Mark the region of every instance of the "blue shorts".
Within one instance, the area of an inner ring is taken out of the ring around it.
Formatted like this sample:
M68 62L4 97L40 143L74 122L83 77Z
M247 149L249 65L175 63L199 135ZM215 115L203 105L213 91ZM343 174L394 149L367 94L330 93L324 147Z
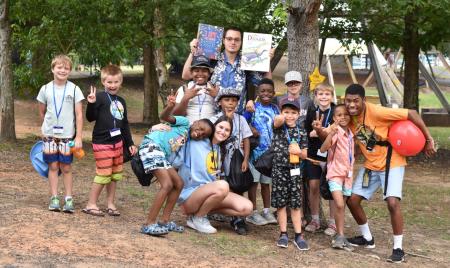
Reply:
M352 192L352 189L348 189L344 186L341 184L335 181L328 181L329 189L330 187L330 192L339 191L341 191L344 196L351 196Z
M43 160L47 163L59 162L65 164L71 164L73 161L73 156L70 150L69 142L73 139L63 139L50 137L46 137L42 139L44 143L43 156Z
M249 163L249 169L254 179L254 181L255 183L270 184L272 183L272 178L264 175L259 172L253 165L254 164Z
M367 188L362 187L363 178L366 168L361 168L353 184L352 192L357 195L359 195L368 200L372 197L375 192L380 188L384 191L385 179L385 171L371 171L369 178L369 184ZM399 167L391 168L389 172L388 185L386 195L382 195L384 200L388 197L396 197L402 200L402 187L405 169L405 166Z

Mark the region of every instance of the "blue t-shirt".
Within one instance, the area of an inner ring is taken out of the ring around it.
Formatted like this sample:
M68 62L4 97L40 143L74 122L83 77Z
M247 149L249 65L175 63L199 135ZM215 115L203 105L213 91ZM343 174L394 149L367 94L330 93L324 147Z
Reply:
M272 142L273 132L273 125L274 117L280 113L278 108L275 104L264 105L259 102L255 102L255 112L253 113L245 111L244 116L246 118L247 122L257 130L259 134L259 143L257 147L251 152L251 161L253 162L257 160L270 146Z
M146 135L145 136L143 142L141 143L141 147L149 142L149 140L153 141L154 143L158 144L165 154L167 159L173 152L177 152L180 147L186 143L189 127L189 121L186 117L180 116L174 116L176 120L175 124L171 124L171 131L154 131Z
M184 182L184 186L179 198L178 202L181 203L188 199L191 194L199 187L205 184L212 182L216 180L216 176L220 170L221 166L220 153L220 149L218 145L213 145L209 139L205 139L201 140L189 140L185 147L176 155L174 162L180 163L178 173Z

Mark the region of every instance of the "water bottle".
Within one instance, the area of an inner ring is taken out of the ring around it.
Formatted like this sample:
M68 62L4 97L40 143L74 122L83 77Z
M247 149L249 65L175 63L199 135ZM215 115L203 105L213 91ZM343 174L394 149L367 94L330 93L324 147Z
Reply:
M291 164L298 164L300 161L300 159L298 155L294 154L290 154L289 156L289 160ZM298 143L294 141L292 142L291 143L291 144L295 144Z
M78 159L80 159L84 157L85 155L85 153L83 149L81 148L78 149L73 146L75 146L75 142L73 141L74 140L70 141L68 145L69 145L71 153Z

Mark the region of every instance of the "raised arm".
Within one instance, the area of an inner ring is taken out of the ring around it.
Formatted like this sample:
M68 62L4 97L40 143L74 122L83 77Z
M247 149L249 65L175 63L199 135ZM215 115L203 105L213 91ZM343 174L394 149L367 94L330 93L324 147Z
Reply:
M172 115L172 111L175 105L175 96L173 95L169 95L167 98L167 104L163 111L162 111L160 115L160 119L167 122L171 124L175 124L176 122L176 118Z
M185 62L184 67L183 65L182 78L184 80L191 80L192 78L190 70L190 67L193 59L193 55L197 50L198 43L198 39L193 39L190 43L190 50L191 52Z

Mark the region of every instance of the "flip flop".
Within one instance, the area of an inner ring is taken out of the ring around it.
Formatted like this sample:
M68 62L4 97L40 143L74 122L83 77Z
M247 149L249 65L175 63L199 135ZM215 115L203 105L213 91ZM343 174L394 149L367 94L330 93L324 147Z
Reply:
M91 209L86 208L82 209L82 211L83 213L91 215L96 216L102 217L106 215L100 210L98 209Z
M111 208L107 208L106 211L106 213L110 216L119 216L121 215L119 211L120 210L115 209L117 210L115 210Z

